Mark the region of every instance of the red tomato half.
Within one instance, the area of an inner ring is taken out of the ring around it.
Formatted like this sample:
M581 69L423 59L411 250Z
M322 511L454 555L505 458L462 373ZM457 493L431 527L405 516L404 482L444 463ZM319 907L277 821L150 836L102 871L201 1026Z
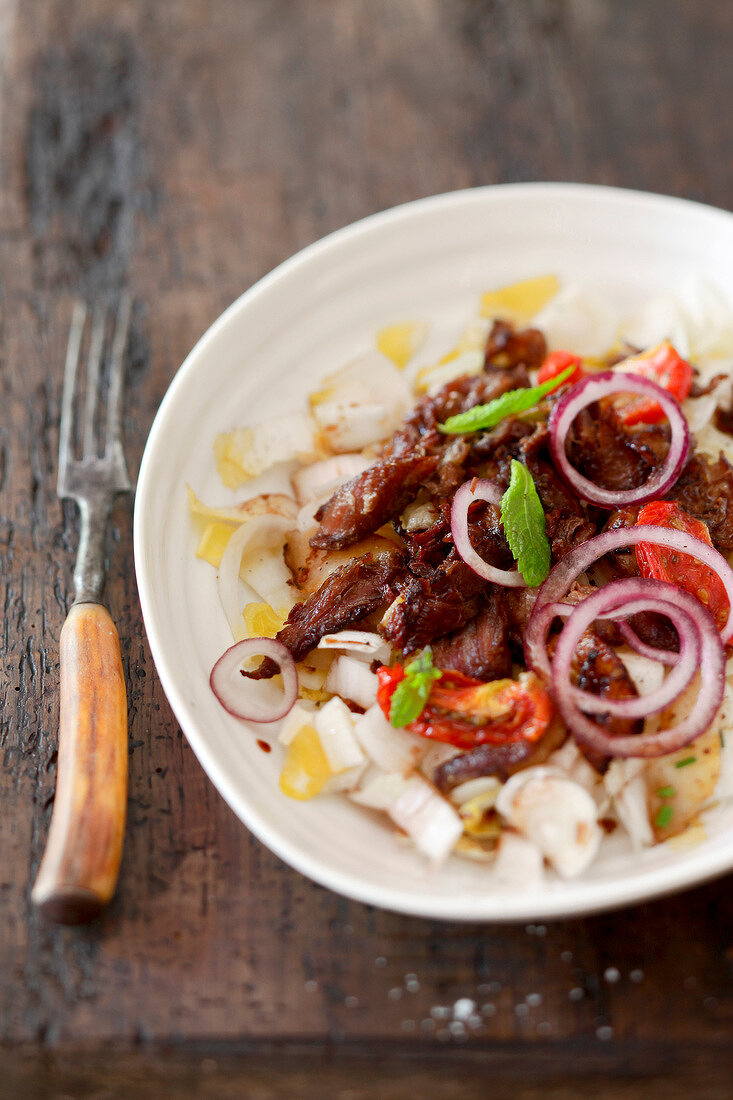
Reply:
M522 740L537 741L544 733L553 717L553 705L547 690L533 673L523 673L518 681L503 679L486 683L448 669L432 687L428 700L420 716L406 728L425 738L451 744L461 749L469 749L484 743L501 744ZM405 675L401 665L378 668L378 704L389 719L392 694Z
M576 368L563 384L574 384L581 380L586 375L582 368L582 362L581 358L568 351L558 349L547 356L539 369L537 379L538 384L544 383L556 377L570 366L575 366Z
M722 580L714 571L691 556L645 542L640 542L635 549L637 561L642 576L671 583L695 596L710 611L718 626L722 627L728 619L729 602ZM636 525L647 524L681 530L712 545L707 525L683 511L676 502L653 501L641 507Z
M669 341L665 341L646 353L625 361L616 368L621 372L634 373L655 382L666 390L681 403L689 395L692 383L692 369L689 363L681 358ZM628 426L640 423L655 424L666 418L660 405L655 401L641 397L632 399L624 405L620 414L622 422Z

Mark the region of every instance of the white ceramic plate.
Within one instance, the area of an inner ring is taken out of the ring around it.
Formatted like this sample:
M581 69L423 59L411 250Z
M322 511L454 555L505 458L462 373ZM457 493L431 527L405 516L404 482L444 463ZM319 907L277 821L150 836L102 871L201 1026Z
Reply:
M280 858L319 883L364 902L425 917L496 921L545 919L607 909L693 885L733 868L733 819L722 810L708 822L708 840L683 852L665 845L636 854L612 842L583 879L565 882L550 878L540 891L497 890L481 866L457 858L433 871L415 851L398 843L385 821L335 795L303 803L288 800L278 790L279 746L266 756L256 745L256 736L274 740L275 729L246 726L226 714L209 691L210 666L231 641L217 597L214 570L194 557L195 539L188 516L185 487L189 482L206 501L227 499L213 467L212 444L216 433L285 411L298 410L317 379L373 346L375 331L391 321L409 318L429 320L438 347L446 348L463 321L475 314L480 291L546 271L601 292L625 311L655 292L674 287L684 273L706 276L733 300L733 215L671 198L588 186L533 184L482 188L423 200L374 216L329 236L290 259L240 297L200 340L176 375L153 425L140 472L135 513L135 552L138 584L147 633L164 690L188 740L214 784L243 822Z

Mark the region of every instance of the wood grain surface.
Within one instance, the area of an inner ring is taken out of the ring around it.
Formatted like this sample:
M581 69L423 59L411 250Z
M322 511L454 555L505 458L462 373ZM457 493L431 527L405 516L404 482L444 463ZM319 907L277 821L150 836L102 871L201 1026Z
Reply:
M73 508L59 506L54 490L62 364L72 299L127 287L136 296L125 429L128 460L134 473L157 405L186 353L218 313L256 279L305 244L363 215L422 195L485 183L539 179L591 181L672 193L733 209L733 4L724 0L168 0L0 0L0 535L3 656L0 695L0 1096L342 1097L502 1097L728 1097L733 1090L733 904L729 879L653 904L584 920L512 927L460 926L400 917L341 899L289 870L248 834L207 781L166 704L145 641L134 581L129 503L118 506L111 532L107 601L120 633L130 706L128 825L118 895L101 920L81 931L50 927L30 907L30 892L47 834L56 774L59 633L69 601L76 532Z

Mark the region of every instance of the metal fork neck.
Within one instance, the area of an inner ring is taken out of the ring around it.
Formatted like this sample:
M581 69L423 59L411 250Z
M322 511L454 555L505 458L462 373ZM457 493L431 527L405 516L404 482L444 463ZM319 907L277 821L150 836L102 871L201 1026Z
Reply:
M101 602L105 581L105 552L106 530L111 504L109 496L101 494L77 500L80 513L80 537L73 578L76 603L89 602Z

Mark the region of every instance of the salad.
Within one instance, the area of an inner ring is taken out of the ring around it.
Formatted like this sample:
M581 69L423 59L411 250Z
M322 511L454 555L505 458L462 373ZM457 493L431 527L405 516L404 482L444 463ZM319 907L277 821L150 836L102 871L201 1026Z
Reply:
M585 872L610 833L625 832L635 847L704 835L703 811L733 793L732 765L725 740L731 696L733 493L731 386L733 316L714 288L692 281L676 296L657 297L622 320L594 294L545 275L483 294L477 315L439 359L429 353L428 324L406 320L379 331L374 350L323 380L305 410L217 436L214 452L222 483L244 499L226 507L206 505L188 489L198 555L216 569L220 602L235 641L211 669L211 688L228 713L252 723L279 723L280 791L299 801L337 792L379 816L435 864L454 854L481 861L497 879L532 882L550 869L566 879ZM258 478L274 466L289 470L292 493L258 493Z

